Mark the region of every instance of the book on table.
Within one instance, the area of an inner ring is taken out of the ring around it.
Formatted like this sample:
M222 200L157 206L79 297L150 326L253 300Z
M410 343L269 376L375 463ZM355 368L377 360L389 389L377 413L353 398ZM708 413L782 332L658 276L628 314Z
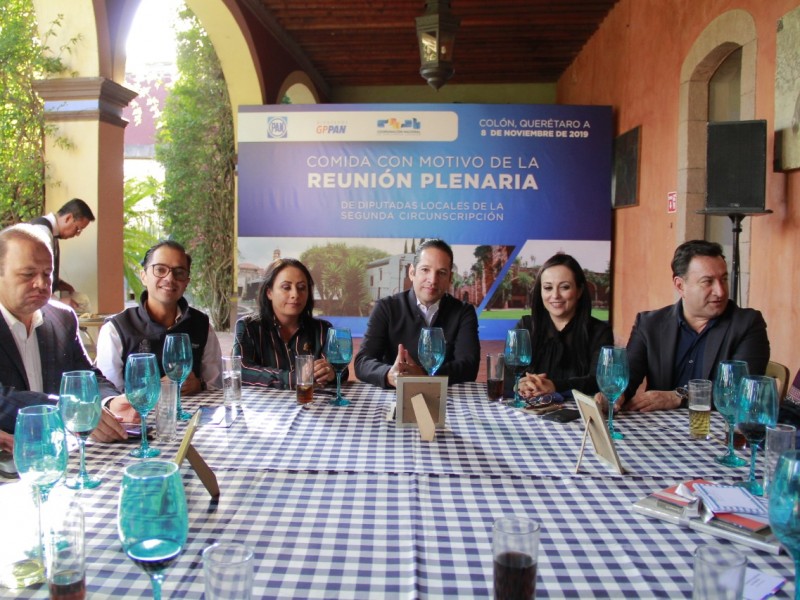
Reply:
M773 534L766 518L753 515L732 512L726 513L717 513L708 522L699 516L688 516L686 509L690 504L690 500L677 493L680 483L664 489L659 490L635 502L632 507L635 512L687 527L725 539L777 555L781 548L780 543ZM703 479L696 479L682 483L692 493L696 484L714 485Z

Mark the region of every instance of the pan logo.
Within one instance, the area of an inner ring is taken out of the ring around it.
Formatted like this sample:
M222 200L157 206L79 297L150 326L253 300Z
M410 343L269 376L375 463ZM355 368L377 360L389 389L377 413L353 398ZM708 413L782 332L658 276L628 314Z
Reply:
M286 138L288 133L288 117L268 117L267 124L267 134L268 138Z

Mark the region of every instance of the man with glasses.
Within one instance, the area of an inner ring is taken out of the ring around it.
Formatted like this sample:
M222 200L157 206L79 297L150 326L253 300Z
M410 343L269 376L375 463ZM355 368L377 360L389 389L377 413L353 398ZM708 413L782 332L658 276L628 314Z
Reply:
M168 240L157 243L147 251L142 262L141 280L146 287L137 306L129 308L109 319L100 330L97 343L97 366L109 380L124 390L124 370L127 357L133 353L154 353L163 374L162 358L163 344L168 333L187 333L191 339L193 356L193 369L181 388L181 395L193 394L210 387L221 388L221 351L219 341L207 315L191 307L183 296L190 280L191 258L179 242Z
M54 264L52 282L52 293L60 292L71 295L75 292L74 287L60 278L60 257L59 240L68 239L79 236L95 219L91 209L82 199L74 198L62 206L56 213L50 213L44 216L34 219L29 223L43 227L47 232L53 254Z

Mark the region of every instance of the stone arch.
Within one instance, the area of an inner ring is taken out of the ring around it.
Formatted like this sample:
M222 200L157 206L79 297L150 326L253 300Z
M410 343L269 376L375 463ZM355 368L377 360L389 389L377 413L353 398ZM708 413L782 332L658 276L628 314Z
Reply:
M703 238L705 234L705 216L695 213L705 207L707 126L708 116L708 81L722 62L735 50L742 48L740 100L740 119L747 120L755 118L756 56L757 37L755 23L748 11L737 9L724 13L712 21L697 38L682 64L679 109L678 166L679 197L676 236L676 245L688 239ZM748 296L750 243L750 219L745 219L740 239L741 269L740 289L744 305Z
M276 101L280 103L284 96L289 96L292 100L292 104L320 104L320 97L315 85L309 76L304 71L294 71L286 78L280 88Z

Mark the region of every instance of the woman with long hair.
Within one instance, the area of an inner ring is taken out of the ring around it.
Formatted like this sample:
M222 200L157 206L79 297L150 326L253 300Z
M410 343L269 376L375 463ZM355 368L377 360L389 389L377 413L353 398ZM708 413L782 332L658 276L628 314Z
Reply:
M244 384L285 389L295 389L294 365L296 356L300 354L312 354L316 359L314 365L314 379L317 384L328 384L335 380L335 371L323 355L327 332L332 326L331 322L313 317L314 299L314 283L311 274L305 265L293 258L281 258L270 264L266 271L264 280L259 288L257 304L258 312L240 318L236 323L233 353L242 356L242 380ZM346 379L348 375L346 370L342 376Z
M609 324L591 316L592 305L585 275L580 265L571 255L557 253L542 265L530 294L531 314L523 317L515 327L528 329L531 335L533 359L525 375L520 381L520 393L526 397L535 397L556 392L561 393L576 389L588 394L594 394L598 389L595 375L596 363L600 348L605 345L613 345L613 333Z

